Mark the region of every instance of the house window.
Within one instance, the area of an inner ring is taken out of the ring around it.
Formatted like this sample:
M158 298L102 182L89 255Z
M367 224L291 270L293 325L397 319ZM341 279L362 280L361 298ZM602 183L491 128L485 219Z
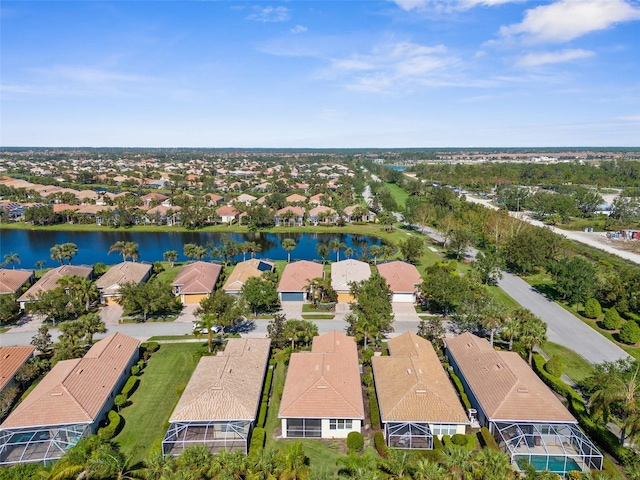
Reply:
M352 429L352 420L348 419L330 419L330 430L339 430Z
M434 425L432 431L433 435L452 435L456 434L457 430L457 426L455 425L436 425L438 424Z

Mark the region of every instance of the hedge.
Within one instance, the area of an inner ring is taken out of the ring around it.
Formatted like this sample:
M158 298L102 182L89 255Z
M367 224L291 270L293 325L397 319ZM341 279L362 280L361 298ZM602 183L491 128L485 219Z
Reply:
M377 431L374 435L374 445L379 455L385 459L388 455L388 448L385 441L383 433L381 431Z
M257 427L253 429L253 430L249 448L249 455L260 455L264 447L266 436L266 432L263 428Z
M369 406L371 425L373 429L381 429L381 421L379 408L375 392L375 390L371 391L373 392L369 392Z
M494 437L486 427L482 427L477 435L480 443L483 448L487 448L492 450L501 451Z
M122 389L121 394L125 395L128 399L130 397L133 392L134 392L138 385L139 381L138 377L134 376L130 376Z
M559 379L552 377L544 368L544 358L538 353L533 353L533 369L543 381L546 384L553 390L562 395L568 400L568 406L570 411L577 419L580 426L591 440L595 442L603 449L611 455L622 464L626 464L634 457L634 453L629 449L621 445L618 438L603 426L596 424L589 414L586 408L581 395Z
M160 347L160 346L158 342L145 342L140 345L140 346L143 350L147 352L152 353L156 352Z
M104 427L99 429L98 435L106 440L110 440L118 434L124 425L124 421L122 417L114 410L110 410L107 417L108 419L108 424Z
M359 432L353 431L348 434L347 439L347 447L350 452L359 452L363 450L364 444L364 436Z
M465 392L462 384L460 380L456 374L450 368L449 374L455 385L457 389L460 396L462 402L466 409L468 410L472 408L471 404Z
M443 445L442 442L438 436L433 436L433 450L441 450L443 449Z
M473 436L461 434L454 434L451 438L451 442L453 445L472 451L475 447L475 440Z
M266 421L268 406L269 397L272 380L275 366L272 368L268 368L263 389L257 424L258 428L264 428Z

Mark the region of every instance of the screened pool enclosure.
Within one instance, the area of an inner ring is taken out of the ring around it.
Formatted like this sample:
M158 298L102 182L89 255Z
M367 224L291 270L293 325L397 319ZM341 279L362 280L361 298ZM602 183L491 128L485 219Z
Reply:
M80 439L89 436L91 429L91 424L72 424L66 425L16 428L0 430L0 465L7 465L17 463L27 463L40 462L44 464L61 458L69 449L77 444Z
M513 463L521 467L524 462L530 463L538 470L546 470L563 475L572 470L588 471L590 469L602 469L603 457L596 447L575 424L535 423L492 422L493 433L499 445L510 457Z
M171 424L162 442L163 455L178 455L186 448L193 445L203 445L210 451L214 453L223 450L248 452L248 442L252 421L208 421L200 422L194 421L192 422L176 422Z

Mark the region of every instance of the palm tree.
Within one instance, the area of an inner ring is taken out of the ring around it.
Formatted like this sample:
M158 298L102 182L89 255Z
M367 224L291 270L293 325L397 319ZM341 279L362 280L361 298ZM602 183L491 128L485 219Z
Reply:
M255 258L256 253L258 253L262 251L262 247L261 245L256 243L257 242L248 242L248 250L251 254L251 259Z
M507 315L507 311L505 307L497 301L492 294L485 299L481 308L481 322L482 326L490 331L490 343L493 348L494 342L494 337L496 330L502 326L506 321Z
M118 252L122 255L123 259L123 262L125 262L127 258L125 255L126 249L126 245L125 247L126 242L122 241L118 241L112 245L111 246L108 251L108 255L114 252Z
M532 365L532 355L535 347L543 345L546 340L546 335L547 325L540 319L532 314L521 319L516 337L518 339L523 343L528 353L529 364Z
M282 460L282 472L279 478L282 480L302 480L307 478L309 474L309 468L307 464L307 459L301 442L295 442L287 445L284 450L281 458Z
M373 256L374 260L374 265L377 265L377 261L378 257L382 254L382 247L379 245L372 245L369 249L371 255Z
M354 250L354 249L350 247L346 247L348 248L345 248L345 256L348 260L349 259L353 256Z
M287 253L288 257L287 262L290 263L290 259L291 251L295 249L297 245L296 241L295 240L290 238L285 238L287 239L282 240L281 245L282 243L282 247Z
M10 263L12 264L12 268L15 269L15 263L21 264L19 254L15 253L4 254L4 265L8 265Z
M64 261L64 257L63 255L64 253L62 249L62 245L57 244L50 248L50 255L52 260L56 260L60 262L60 265L63 265Z
M325 243L319 242L316 246L316 250L318 254L322 259L323 266L325 264L326 260L329 256L330 255L330 251L329 246Z
M173 268L174 264L178 257L178 252L174 250L170 250L163 253L163 258L170 263L170 267Z
M196 244L188 243L189 244L184 244L183 251L184 254L187 258L201 260L207 255L207 249L204 247Z
M224 330L226 327L233 326L237 320L241 319L246 314L246 307L243 300L228 294L222 290L217 290L211 295L200 301L200 305L193 313L198 319L195 324L195 331L196 335L201 334L203 329L207 333L209 353L213 351L213 334L217 333L221 342L224 335Z
M44 260L39 260L35 262L34 266L39 269L40 272L42 272L42 268L46 263L46 261Z
M445 470L439 463L423 459L418 461L415 465L413 473L413 477L417 480L445 480Z
M85 339L88 344L93 344L93 338L94 334L99 333L106 333L107 329L104 322L97 313L88 313L78 318L78 321L81 321L86 333Z
M65 243L61 245L61 254L63 258L67 260L69 265L73 264L72 263L72 257L76 255L78 251L77 245L73 243Z
M340 261L340 255L339 257L340 250L346 248L346 244L345 243L340 241L339 239L335 238L329 242L329 248L335 252L336 254L336 261Z

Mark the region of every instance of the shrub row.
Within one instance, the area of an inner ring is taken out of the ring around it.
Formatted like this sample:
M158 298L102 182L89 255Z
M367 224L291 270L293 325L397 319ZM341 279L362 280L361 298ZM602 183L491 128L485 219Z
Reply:
M264 428L266 421L269 397L274 370L275 366L272 368L268 368L264 386L262 396L259 412L257 424L258 428Z
M264 447L266 436L266 431L262 428L258 427L253 429L249 450L249 455L259 456L261 454Z
M133 392L134 392L138 385L139 381L138 377L134 376L130 376L122 389L121 394L125 395L128 399L130 397Z
M451 438L451 443L456 446L463 448L470 451L475 448L475 439L472 435L458 434L454 434Z
M546 384L553 390L567 398L569 410L577 419L581 427L590 438L622 464L626 464L632 460L634 453L629 449L621 445L617 437L603 426L596 424L589 414L582 399L581 395L559 379L552 377L544 368L544 359L539 353L534 353L533 358L533 369L543 381Z
M478 439L480 443L483 448L487 448L492 450L501 451L494 437L486 427L482 427L478 433Z
M372 387L367 389L369 400L369 406L371 425L372 429L376 430L381 428L381 421L379 408L375 392L375 389Z
M347 445L349 452L353 452L356 453L362 451L364 444L364 436L359 432L353 431L348 434L347 439Z
M383 433L380 431L374 432L374 445L376 450L381 457L386 458L388 455L388 448L385 441Z
M471 404L465 392L462 384L460 380L457 375L452 371L454 370L449 369L449 374L457 389L460 396L462 402L466 409L468 410L472 408Z
M109 410L107 418L109 423L104 427L99 429L98 434L100 437L106 440L109 440L116 436L119 433L123 426L124 422L123 418L114 410Z

